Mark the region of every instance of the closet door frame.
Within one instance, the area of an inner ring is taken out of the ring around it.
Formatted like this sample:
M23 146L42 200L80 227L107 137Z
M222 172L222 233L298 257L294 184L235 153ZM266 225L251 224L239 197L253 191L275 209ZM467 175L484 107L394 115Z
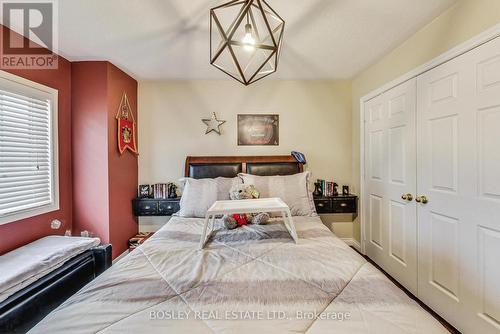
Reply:
M367 230L366 225L366 205L365 200L366 196L365 189L365 124L364 120L365 110L365 103L399 85L437 67L494 39L500 36L500 23L459 45L439 56L396 79L371 92L360 99L360 112L358 116L360 123L360 154L359 158L360 164L360 205L361 249L362 253L366 255Z

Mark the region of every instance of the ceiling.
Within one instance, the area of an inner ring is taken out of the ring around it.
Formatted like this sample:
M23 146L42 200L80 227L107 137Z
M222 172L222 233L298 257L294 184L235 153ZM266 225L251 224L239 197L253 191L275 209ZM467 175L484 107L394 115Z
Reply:
M109 60L139 80L196 79L211 79L226 78L224 74L209 64L209 8L227 1L212 0L60 0L59 5L59 53L70 60ZM453 4L457 0L268 0L268 2L286 21L284 45L279 70L272 78L279 79L346 79L351 78L379 59Z

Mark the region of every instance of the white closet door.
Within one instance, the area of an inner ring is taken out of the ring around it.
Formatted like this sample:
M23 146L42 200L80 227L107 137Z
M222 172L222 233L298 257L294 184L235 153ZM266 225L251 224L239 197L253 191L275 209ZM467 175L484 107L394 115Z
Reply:
M365 108L365 140L366 166L365 173L367 232L365 244L367 255L414 294L417 294L416 205L414 200L416 189L415 115L416 111L416 80L413 79L366 103Z
M499 333L500 329L500 39L496 39L419 77L417 86L418 152L418 196L427 196L428 203L418 203L419 245L419 264L418 297L464 333Z

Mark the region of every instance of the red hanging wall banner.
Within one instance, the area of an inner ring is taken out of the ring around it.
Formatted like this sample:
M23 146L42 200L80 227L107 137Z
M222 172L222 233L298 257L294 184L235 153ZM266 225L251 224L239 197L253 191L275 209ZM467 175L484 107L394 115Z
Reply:
M135 121L126 93L124 93L122 98L118 112L116 117L118 124L118 144L120 155L127 149L136 154L137 154L136 137Z

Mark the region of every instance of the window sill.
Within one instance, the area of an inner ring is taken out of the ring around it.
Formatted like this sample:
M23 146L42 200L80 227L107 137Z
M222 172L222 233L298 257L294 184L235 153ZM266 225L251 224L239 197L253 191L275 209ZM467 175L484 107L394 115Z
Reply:
M60 210L59 203L54 203L42 206L17 212L0 216L0 225L3 225L17 222L18 221L38 216L44 214Z

